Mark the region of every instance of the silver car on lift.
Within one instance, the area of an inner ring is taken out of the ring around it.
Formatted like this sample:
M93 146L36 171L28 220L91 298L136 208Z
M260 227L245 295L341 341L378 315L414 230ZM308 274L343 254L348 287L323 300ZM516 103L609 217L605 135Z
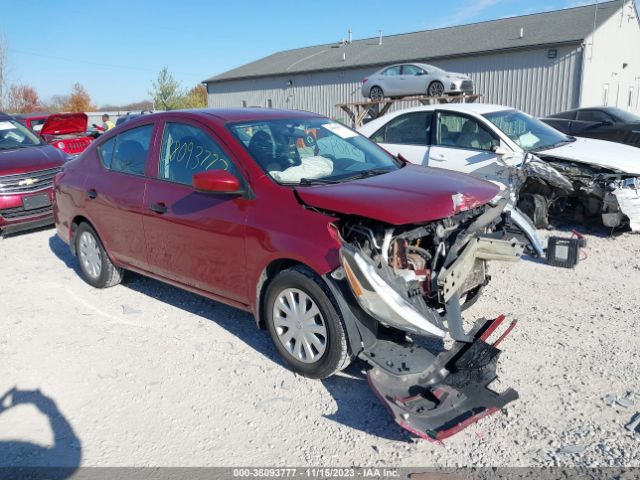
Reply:
M434 97L449 95L472 94L474 89L473 81L466 75L444 71L436 66L420 63L408 63L389 66L379 70L363 80L362 91L363 96L375 100L382 100L389 97L401 97L415 95L426 95Z

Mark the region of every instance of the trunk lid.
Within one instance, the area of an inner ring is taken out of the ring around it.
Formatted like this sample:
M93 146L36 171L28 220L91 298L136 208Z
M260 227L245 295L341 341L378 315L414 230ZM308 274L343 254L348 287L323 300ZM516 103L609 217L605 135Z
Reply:
M407 165L400 169L383 175L331 185L307 186L296 187L296 191L300 200L309 206L343 214L369 218L393 225L419 224L450 217L460 212L481 206L496 196L499 191L498 187L491 183L469 175L436 168Z
M40 132L41 135L58 135L83 134L86 132L88 123L88 116L84 113L57 113L49 116L44 123Z

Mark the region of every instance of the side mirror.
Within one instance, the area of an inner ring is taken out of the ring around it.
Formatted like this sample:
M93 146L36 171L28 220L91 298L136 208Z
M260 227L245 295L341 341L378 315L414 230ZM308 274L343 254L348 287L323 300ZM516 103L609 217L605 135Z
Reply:
M496 156L501 157L507 156L510 153L507 149L500 145L492 145L491 150Z
M203 193L229 194L236 195L240 195L244 193L244 189L241 189L240 182L237 177L225 170L212 170L193 174L192 181L194 190Z

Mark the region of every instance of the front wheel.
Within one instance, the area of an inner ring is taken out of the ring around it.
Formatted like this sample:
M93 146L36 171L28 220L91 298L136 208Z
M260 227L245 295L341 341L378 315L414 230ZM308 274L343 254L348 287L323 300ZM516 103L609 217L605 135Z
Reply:
M441 82L437 81L433 81L429 86L427 92L428 96L433 97L440 97L444 95L445 90L444 86Z
M97 288L105 288L117 285L121 282L124 270L113 264L94 229L86 223L82 223L78 227L75 238L76 253L78 258L83 279L89 284Z
M266 324L276 349L290 367L296 372L307 377L319 379L325 378L346 367L350 361L344 324L328 288L317 275L305 268L296 267L279 273L269 286L266 293L265 312Z

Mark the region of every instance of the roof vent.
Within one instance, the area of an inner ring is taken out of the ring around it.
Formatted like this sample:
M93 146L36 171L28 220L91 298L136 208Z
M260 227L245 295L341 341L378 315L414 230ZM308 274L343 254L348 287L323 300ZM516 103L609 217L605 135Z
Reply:
M383 45L383 34L382 30L379 30L379 40L378 45Z
M519 36L518 38L520 39L524 38L524 27L521 27L520 31Z
M352 42L352 31L350 28L348 31L348 43L351 44Z
M346 52L343 52L342 56L342 60L343 62L346 61Z

